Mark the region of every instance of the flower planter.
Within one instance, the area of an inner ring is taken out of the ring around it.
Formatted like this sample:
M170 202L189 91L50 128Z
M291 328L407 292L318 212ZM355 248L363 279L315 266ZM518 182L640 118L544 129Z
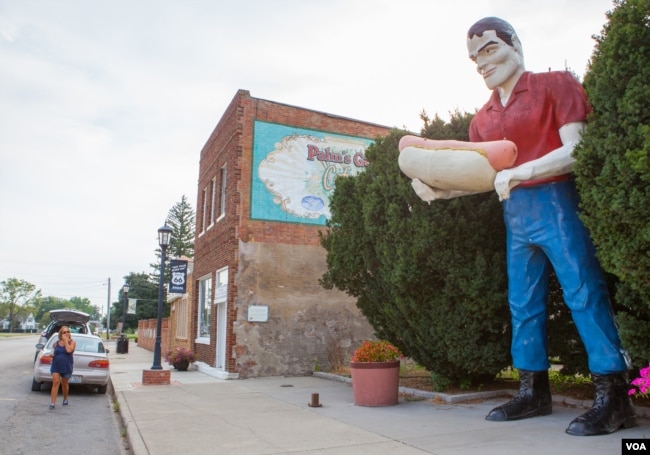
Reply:
M188 360L181 360L173 364L174 368L179 371L187 371L190 363Z
M398 404L399 382L399 376L400 360L380 362L350 362L354 402L355 405L360 406L377 407L382 406L390 406Z
M174 368L180 371L187 371L189 365L195 361L196 357L192 350L184 347L180 347L180 346L168 351L165 356L165 360L170 364L174 366Z

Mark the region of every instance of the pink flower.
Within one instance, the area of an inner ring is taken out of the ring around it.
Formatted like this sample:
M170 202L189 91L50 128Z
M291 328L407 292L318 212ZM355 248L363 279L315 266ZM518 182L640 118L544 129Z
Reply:
M645 396L649 393L650 387L650 364L647 368L640 369L640 376L632 380L631 384L637 388L640 395ZM637 394L637 390L633 389L628 390L628 395L632 396Z
M174 364L180 361L184 361L185 360L191 363L195 362L196 358L195 354L189 349L181 347L176 347L176 348L167 352L165 356L165 360L170 364Z

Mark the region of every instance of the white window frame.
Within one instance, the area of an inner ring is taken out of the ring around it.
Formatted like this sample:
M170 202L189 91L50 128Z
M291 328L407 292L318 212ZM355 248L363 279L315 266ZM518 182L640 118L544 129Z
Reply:
M206 229L207 201L207 187L203 189L202 194L202 198L201 205L202 203L201 229L200 233L204 233Z
M198 300L197 323L197 337L195 342L203 344L210 344L210 319L212 308L213 299L212 278L212 274L201 277L198 281ZM202 319L207 316L208 324L207 336L201 331L202 323Z
M225 370L226 358L227 326L227 310L228 306L227 302L228 286L228 267L224 267L216 271L215 278L214 297L216 317L216 350L215 364L218 369Z
M214 303L221 303L227 301L228 277L228 267L224 267L216 271L216 277L214 289Z
M220 181L219 204L219 215L217 221L219 221L225 217L226 205L226 193L227 171L226 166L223 166L220 170Z
M211 193L210 216L210 224L208 227L208 229L212 227L215 223L216 201L216 194L217 188L216 175L211 181Z

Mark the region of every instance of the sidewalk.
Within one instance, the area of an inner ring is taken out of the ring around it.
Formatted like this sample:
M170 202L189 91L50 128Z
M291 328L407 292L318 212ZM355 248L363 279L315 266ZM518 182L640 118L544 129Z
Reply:
M352 387L347 383L320 377L279 377L242 380L220 380L196 371L179 372L172 369L170 385L142 385L142 370L151 368L154 354L130 342L128 354L116 354L115 342L106 342L110 351L112 385L126 431L131 451L135 455L186 455L206 453L253 455L279 454L346 455L483 454L569 455L588 454L621 454L622 438L650 438L650 421L640 418L638 427L619 431L611 435L591 437L576 437L565 434L564 430L572 419L585 410L555 406L552 415L513 422L497 423L484 420L488 411L508 398L501 398L472 403L450 404L428 400L407 400L401 397L398 406L372 408L353 406ZM310 407L312 393L318 393L322 407ZM170 368L163 360L163 368Z

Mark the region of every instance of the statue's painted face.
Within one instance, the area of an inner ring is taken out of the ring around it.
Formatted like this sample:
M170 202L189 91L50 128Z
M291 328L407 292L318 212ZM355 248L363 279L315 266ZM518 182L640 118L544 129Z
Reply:
M507 44L499 38L494 30L485 31L482 36L475 35L470 39L466 40L470 59L476 63L477 72L482 75L487 86L491 90L499 87L503 87L516 76L519 70L523 69L523 60L521 54L517 52L515 48Z

